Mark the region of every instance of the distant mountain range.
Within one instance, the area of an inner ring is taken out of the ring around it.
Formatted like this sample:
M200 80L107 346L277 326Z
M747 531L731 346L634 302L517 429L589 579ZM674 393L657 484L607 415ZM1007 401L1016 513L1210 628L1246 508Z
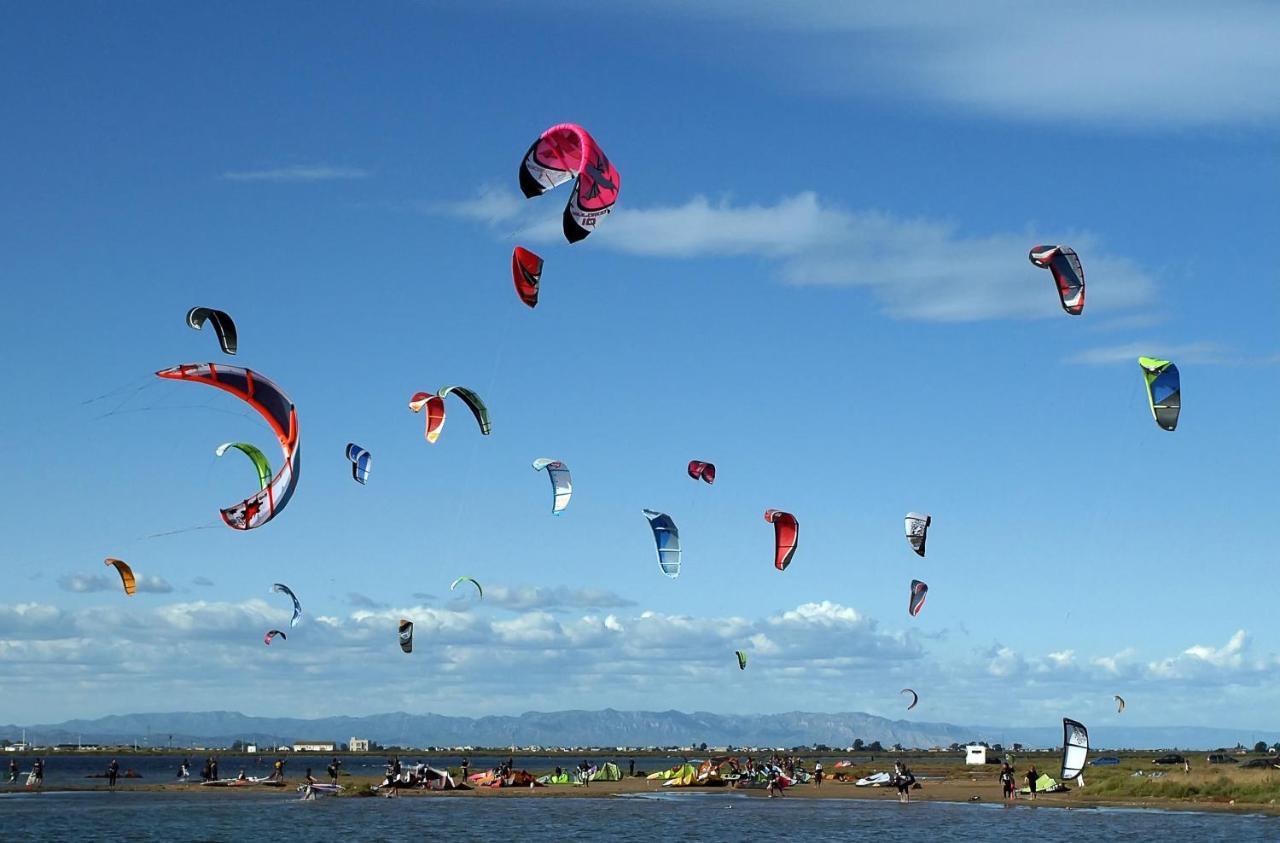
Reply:
M909 748L924 748L976 741L1042 747L1061 745L1061 727L983 727L888 719L863 713L830 714L794 712L766 715L723 715L708 713L621 711L607 709L599 711L529 712L516 716L457 717L399 712L355 717L333 717L313 719L255 717L227 711L130 714L25 726L28 740L36 744L140 744L153 747L202 745L227 747L236 740L270 746L306 741L345 743L353 737L370 739L384 745L424 746L660 747L710 745L789 747L818 743L837 748L852 746L854 740L879 741L887 748L896 743ZM1280 740L1280 732L1208 727L1128 727L1112 722L1091 727L1091 742L1095 747L1205 749ZM0 726L0 737L17 743L24 726Z

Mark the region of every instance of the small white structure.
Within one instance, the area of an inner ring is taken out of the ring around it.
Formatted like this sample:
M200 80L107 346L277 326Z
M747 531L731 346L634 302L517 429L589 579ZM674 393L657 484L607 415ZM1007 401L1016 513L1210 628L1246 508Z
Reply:
M254 754L258 752L256 744L249 744L245 746L245 752L248 754Z
M336 746L333 742L323 741L300 741L293 744L292 751L297 752L335 752Z
M369 752L369 740L351 737L348 746L350 752L357 753L365 753Z
M986 760L987 747L979 744L973 744L965 746L965 761L966 765L986 765Z

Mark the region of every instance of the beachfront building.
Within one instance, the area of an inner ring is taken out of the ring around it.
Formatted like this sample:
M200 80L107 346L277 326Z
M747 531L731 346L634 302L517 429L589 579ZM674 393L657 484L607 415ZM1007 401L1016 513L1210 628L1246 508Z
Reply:
M349 751L355 753L365 753L369 752L369 740L352 737L349 742Z
M336 743L327 741L311 741L301 742L302 741L293 743L292 751L297 752L326 752L330 753L336 751Z
M979 744L972 744L965 747L965 761L966 765L986 765L986 757L987 747Z

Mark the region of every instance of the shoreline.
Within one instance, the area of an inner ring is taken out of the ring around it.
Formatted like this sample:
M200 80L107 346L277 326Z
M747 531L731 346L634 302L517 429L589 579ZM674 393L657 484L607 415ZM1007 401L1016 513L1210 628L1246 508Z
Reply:
M1221 797L1199 799L1149 797L1145 798L1094 798L1078 791L1039 794L1035 800L1022 796L1008 803L1003 798L997 781L926 781L920 790L912 791L911 802L939 802L976 805L1087 810L1101 808L1186 811L1210 813L1249 813L1273 816L1280 815L1280 804L1231 801ZM401 789L396 798L445 798L518 799L679 797L683 794L718 795L734 798L768 798L763 788L698 787L670 788L639 778L597 783L584 787L553 785L540 787L482 788L446 791ZM122 784L111 790L106 784L61 786L29 791L23 786L0 787L0 798L81 793L205 793L211 798L238 798L247 794L265 794L280 799L298 800L298 780L286 780L285 787L205 787L198 783ZM820 787L809 783L788 788L782 799L898 802L896 791L890 788L859 788L850 783L827 781ZM382 780L357 776L344 783L349 792L323 799L387 798L384 793L372 794L367 790Z

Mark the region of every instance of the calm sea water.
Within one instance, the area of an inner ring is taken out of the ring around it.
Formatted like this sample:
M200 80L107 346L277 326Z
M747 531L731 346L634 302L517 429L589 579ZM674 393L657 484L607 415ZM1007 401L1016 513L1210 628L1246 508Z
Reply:
M592 799L560 798L455 798L445 797L333 799L304 802L279 794L219 794L79 792L0 796L0 837L5 841L118 840L147 841L338 840L383 841L420 839L521 841L584 840L744 841L766 835L788 840L824 841L873 835L877 841L961 843L978 840L1091 841L1274 841L1280 838L1280 817L1105 809L1064 809L975 804L873 802L856 800L764 799L735 794L668 794Z

